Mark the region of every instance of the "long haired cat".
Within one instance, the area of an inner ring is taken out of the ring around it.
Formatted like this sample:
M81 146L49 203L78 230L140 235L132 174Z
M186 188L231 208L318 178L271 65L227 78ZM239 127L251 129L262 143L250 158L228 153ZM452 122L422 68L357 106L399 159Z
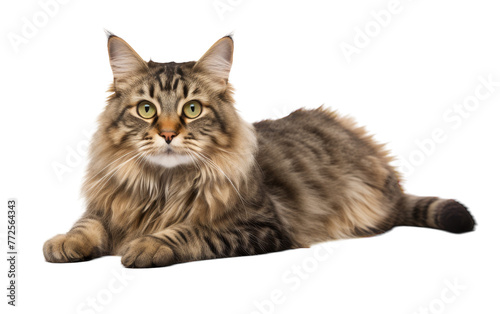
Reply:
M146 62L121 38L109 33L108 40L109 58L114 78L106 108L99 118L99 126L90 146L90 160L83 189L87 210L66 234L58 235L46 242L42 250L48 262L72 262L88 260L105 255L120 255L125 267L151 267L214 258L259 254L309 246L315 243L337 239L376 235L397 226L414 226L434 228L456 233L474 230L475 221L465 207L454 200L410 195L401 190L396 170L388 164L391 160L386 150L351 120L326 109L299 110L280 120L266 120L251 125L242 120L235 110L232 87L228 81L233 52L233 39L228 36L217 41L197 62L167 63Z

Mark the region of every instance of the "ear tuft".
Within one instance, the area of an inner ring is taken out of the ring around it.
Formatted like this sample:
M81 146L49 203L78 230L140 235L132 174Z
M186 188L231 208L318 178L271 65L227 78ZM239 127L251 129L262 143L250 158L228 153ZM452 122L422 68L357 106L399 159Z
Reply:
M218 40L200 59L195 65L194 69L205 73L215 79L220 81L224 84L227 84L228 79L232 64L234 45L231 35L228 35Z
M119 81L128 79L148 69L147 65L143 59L123 40L110 32L107 32L108 38L108 51L110 63L115 80L115 85Z
M115 34L108 30L104 28L103 30L108 40L110 40L108 39L114 36L117 36Z

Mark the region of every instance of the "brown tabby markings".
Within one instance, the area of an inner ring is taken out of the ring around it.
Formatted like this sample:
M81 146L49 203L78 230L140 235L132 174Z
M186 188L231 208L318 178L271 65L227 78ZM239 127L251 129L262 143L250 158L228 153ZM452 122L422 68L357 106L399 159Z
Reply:
M475 223L465 207L454 201L404 194L399 185L398 175L389 164L391 160L387 152L351 120L324 109L295 111L284 119L262 121L251 125L243 121L236 112L228 77L232 61L233 43L230 37L221 38L198 62L168 63L144 62L132 48L120 38L110 34L108 45L114 80L106 109L99 118L99 128L92 141L89 164L83 190L88 210L67 234L57 236L46 242L43 251L48 262L68 262L86 260L105 255L121 255L123 264L128 267L152 267L203 259L258 254L308 246L322 241L379 234L399 225L409 225L436 228L458 233L472 230ZM203 110L198 117L191 119L183 114L183 104L193 100L200 102ZM143 100L156 107L156 115L149 119L141 118L136 108ZM167 131L176 136L167 143L159 134Z

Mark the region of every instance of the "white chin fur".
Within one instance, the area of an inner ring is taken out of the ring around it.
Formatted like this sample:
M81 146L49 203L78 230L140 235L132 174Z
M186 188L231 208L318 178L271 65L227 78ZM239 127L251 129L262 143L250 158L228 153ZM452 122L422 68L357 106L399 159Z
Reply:
M193 162L191 158L187 155L175 154L160 154L158 155L154 155L146 157L152 162L159 165L167 168L171 168L175 167L179 165L192 163Z

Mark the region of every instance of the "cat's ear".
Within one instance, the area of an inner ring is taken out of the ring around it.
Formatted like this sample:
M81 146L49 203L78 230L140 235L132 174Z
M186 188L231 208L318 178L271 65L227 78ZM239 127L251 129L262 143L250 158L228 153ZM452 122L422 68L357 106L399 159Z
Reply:
M234 44L231 36L227 36L220 39L214 44L210 48L196 63L194 67L194 70L203 72L216 81L220 82L221 84L226 85L228 81L229 73L230 72L233 58L233 54Z
M148 67L146 63L131 46L127 44L124 40L109 32L107 32L108 38L108 50L109 58L115 82L115 88L123 82L131 78L148 70Z

